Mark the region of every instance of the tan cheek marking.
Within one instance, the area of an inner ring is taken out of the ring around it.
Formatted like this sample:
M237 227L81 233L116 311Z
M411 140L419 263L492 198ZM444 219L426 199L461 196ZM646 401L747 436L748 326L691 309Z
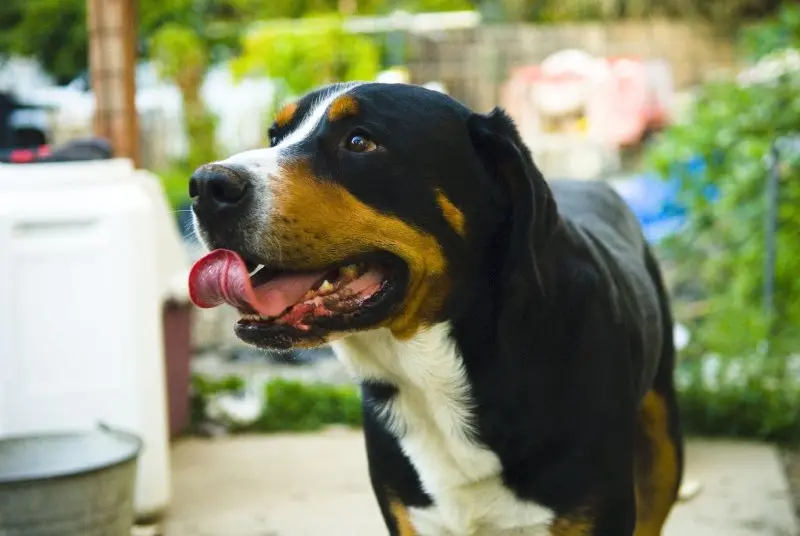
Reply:
M349 95L342 95L334 100L330 105L327 113L328 119L332 122L342 119L346 117L355 115L358 113L359 105L358 101L353 97Z
M297 103L292 102L286 105L281 108L275 116L275 120L276 124L280 127L284 127L290 123L296 112L297 108Z
M465 230L464 226L465 222L463 212L452 203L441 190L437 190L436 194L437 202L441 210L444 217L448 223L460 236L465 237Z
M339 262L349 256L379 250L388 251L403 259L409 268L409 279L404 300L398 313L384 324L397 338L406 339L412 336L423 326L431 322L439 311L449 290L445 259L440 245L434 237L396 218L379 212L357 199L340 185L313 177L304 162L285 167L275 182L274 222L270 237L265 237L265 246L269 247L272 238L281 243L281 256L284 262L299 267L315 268Z

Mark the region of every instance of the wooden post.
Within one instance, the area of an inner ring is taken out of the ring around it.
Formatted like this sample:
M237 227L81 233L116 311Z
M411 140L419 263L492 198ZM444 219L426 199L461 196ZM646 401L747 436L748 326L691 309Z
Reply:
M108 139L112 145L116 157L130 158L138 168L139 162L139 132L135 101L136 32L135 0L87 0L87 8L89 39L89 59L91 84L96 100L94 127L95 134Z

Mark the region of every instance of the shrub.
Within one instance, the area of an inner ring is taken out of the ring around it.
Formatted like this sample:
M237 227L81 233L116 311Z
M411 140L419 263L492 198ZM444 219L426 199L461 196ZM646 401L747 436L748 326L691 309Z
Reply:
M284 380L274 380L267 384L267 409L253 428L264 432L287 431L310 431L317 430L325 426L337 424L356 427L362 425L362 413L360 396L354 385L338 386L319 383L315 384Z
M762 292L764 277L767 167L765 163L774 141L779 137L800 133L800 70L783 73L771 81L743 84L731 81L705 85L688 121L667 129L649 151L648 160L665 178L677 170L676 164L698 156L706 162L703 174L682 177L681 196L689 211L687 228L664 244L666 253L679 262L676 284L698 288L707 301L707 312L692 327L701 351L711 351L726 355L747 355L769 336L775 353L784 355L800 347L800 217L800 154L785 155L781 171L775 275L775 306L771 315L765 315ZM709 202L707 195L710 186L719 194L715 202Z
M195 429L206 420L207 414L207 410L206 405L209 398L220 393L231 393L241 391L245 386L245 382L240 378L232 375L219 379L212 379L199 375L193 375L191 379L190 408L190 418L191 428Z
M680 363L678 375L681 405L685 428L693 434L734 436L786 442L800 442L800 372L791 366L800 346L800 153L782 155L774 279L774 308L766 312L763 297L765 263L767 160L776 139L800 134L800 69L777 70L760 80L715 82L704 86L687 122L668 128L648 151L647 160L663 177L679 175L682 201L689 210L687 227L662 245L663 254L676 264L672 287L677 290L676 311L682 310L681 294L691 294L703 302L702 314L690 318L677 315L693 332L693 344ZM749 57L772 62L773 67L800 61L795 52L769 49L763 45L784 46L800 33L800 8L786 8L776 20L755 26L745 34L744 49ZM683 163L699 157L705 162L700 173L687 174ZM711 202L708 192L716 192Z
M309 383L280 379L275 379L265 384L266 406L260 417L253 424L233 429L234 432L258 432L313 431L332 425L340 425L358 427L363 423L360 394L356 386L350 385L333 385L321 383ZM207 418L206 405L209 398L222 393L237 393L245 389L245 383L240 377L230 376L214 380L195 375L192 381L191 418L194 429Z
M343 28L341 19L335 16L305 18L300 21L282 21L269 23L247 35L243 41L243 52L233 63L234 73L240 76L256 74L266 76L282 82L286 93L297 96L323 84L340 81L373 80L380 68L379 49L373 41L361 35L347 33Z
M800 382L797 378L797 366L787 367L785 362L759 354L739 358L723 358L713 355L683 361L679 366L677 374L682 421L685 432L692 435L737 437L796 444L800 441Z
M193 171L188 164L180 164L176 164L168 168L157 173L165 192L167 198L173 211L184 210L182 207L189 201L188 188L189 179Z
M215 133L217 118L208 111L200 95L201 84L209 63L207 45L190 27L175 23L170 23L159 28L152 38L152 55L159 68L161 76L176 83L181 92L185 122L189 143L189 149L186 166L192 170L207 162L216 160L216 148Z

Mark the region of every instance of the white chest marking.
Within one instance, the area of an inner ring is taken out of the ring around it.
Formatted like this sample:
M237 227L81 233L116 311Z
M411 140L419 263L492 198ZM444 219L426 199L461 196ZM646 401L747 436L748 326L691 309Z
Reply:
M417 471L425 491L434 499L434 505L427 508L414 508L410 510L412 522L421 536L503 536L508 535L547 536L554 515L552 511L537 504L517 499L502 483L501 463L494 453L471 439L472 402L469 386L460 355L449 335L449 324L439 324L406 341L397 341L388 330L379 330L352 335L331 344L337 355L360 378L387 381L397 386L398 393L382 412L390 431L397 436L404 451Z

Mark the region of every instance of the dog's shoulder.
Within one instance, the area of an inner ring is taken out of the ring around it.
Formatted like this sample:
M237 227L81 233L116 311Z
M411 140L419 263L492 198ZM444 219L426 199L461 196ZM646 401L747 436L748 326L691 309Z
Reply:
M561 245L560 254L563 262L581 265L581 270L593 274L592 299L602 301L602 309L609 315L587 330L611 330L615 325L621 336L619 342L626 345L633 361L634 389L639 397L647 390L659 358L665 320L661 316L663 296L659 294L656 282L659 275L652 272L647 260L651 254L638 221L628 205L610 185L602 181L557 180L550 183L562 220ZM582 333L575 336L586 336L592 333ZM574 281L567 281L565 285L570 286Z
M640 225L635 216L626 203L612 187L604 181L584 180L556 180L549 183L552 192L562 219L596 236L610 247L616 248L619 255L633 255L642 258L645 244Z

